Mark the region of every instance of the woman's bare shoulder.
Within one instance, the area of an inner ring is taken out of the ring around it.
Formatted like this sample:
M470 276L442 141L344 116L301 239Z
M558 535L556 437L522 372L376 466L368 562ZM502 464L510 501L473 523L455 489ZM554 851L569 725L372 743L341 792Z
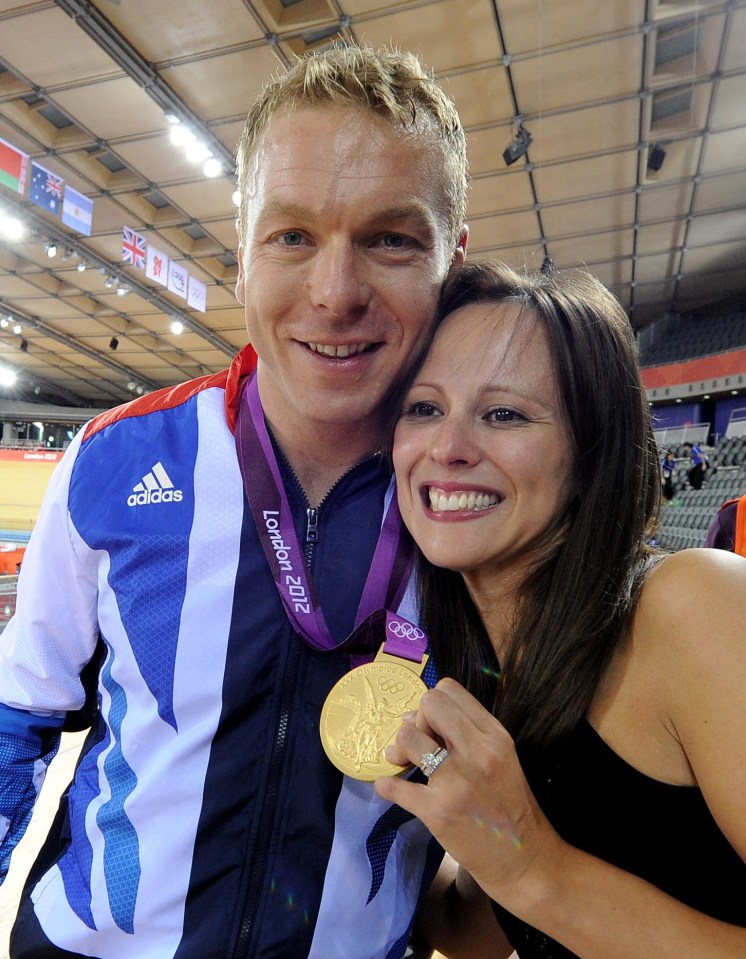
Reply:
M664 687L661 691L674 715L685 709L691 712L695 702L704 709L717 705L718 697L731 695L734 676L746 680L746 559L725 551L704 548L680 551L665 558L649 575L643 589L635 619L635 640Z
M736 614L746 614L746 559L726 551L706 548L695 548L672 553L662 559L648 575L640 599L640 612L656 627L665 627L669 632L676 628L693 627L705 620L715 625L722 619L726 625Z

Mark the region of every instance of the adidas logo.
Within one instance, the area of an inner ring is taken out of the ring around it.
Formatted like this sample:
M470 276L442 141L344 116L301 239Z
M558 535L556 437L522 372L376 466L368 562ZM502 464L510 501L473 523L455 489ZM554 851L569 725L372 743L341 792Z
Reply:
M183 491L174 489L174 485L161 462L157 462L143 479L133 487L133 491L127 499L127 503L129 507L163 503L180 502L183 497Z

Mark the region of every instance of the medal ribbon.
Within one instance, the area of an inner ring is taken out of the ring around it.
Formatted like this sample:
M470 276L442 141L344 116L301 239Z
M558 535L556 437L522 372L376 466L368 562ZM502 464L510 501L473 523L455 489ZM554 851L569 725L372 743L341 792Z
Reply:
M339 649L328 628L304 560L274 449L266 425L258 389L257 378L255 373L246 383L240 403L235 434L239 461L246 494L264 552L286 612L294 628L307 644L318 650ZM403 595L412 563L412 544L404 532L396 498L390 490L389 502L355 619L354 638L366 620L383 607L398 607ZM386 632L387 640L395 641L410 653L405 658L413 659L414 638L403 639L406 620L388 613L401 623ZM409 630L423 631L408 623Z

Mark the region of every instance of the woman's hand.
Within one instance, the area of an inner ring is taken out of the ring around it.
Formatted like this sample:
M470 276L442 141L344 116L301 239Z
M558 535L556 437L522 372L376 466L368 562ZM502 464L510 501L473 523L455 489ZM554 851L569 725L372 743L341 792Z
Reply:
M521 888L529 889L544 869L557 870L565 847L541 811L532 794L516 756L513 741L503 726L458 683L447 678L422 696L418 713L408 716L393 745L387 751L388 760L397 764L421 763L423 755L444 746L449 753L424 785L396 777L379 778L375 787L378 794L415 814L453 857L491 897L518 914Z

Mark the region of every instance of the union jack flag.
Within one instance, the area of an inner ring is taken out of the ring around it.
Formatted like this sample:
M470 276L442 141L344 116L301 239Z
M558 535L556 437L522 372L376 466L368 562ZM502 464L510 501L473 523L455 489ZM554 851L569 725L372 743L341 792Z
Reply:
M63 182L62 178L48 172L45 188L45 191L58 199L62 199L62 188Z
M140 269L144 270L146 265L146 243L144 237L127 227L123 227L122 260L126 263Z

